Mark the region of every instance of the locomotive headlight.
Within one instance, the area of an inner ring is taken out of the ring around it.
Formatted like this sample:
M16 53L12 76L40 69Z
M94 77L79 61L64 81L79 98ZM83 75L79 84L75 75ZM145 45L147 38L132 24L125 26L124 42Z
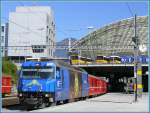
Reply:
M45 94L45 97L49 97L50 95L49 94Z
M21 92L19 95L19 97L22 97L23 96Z

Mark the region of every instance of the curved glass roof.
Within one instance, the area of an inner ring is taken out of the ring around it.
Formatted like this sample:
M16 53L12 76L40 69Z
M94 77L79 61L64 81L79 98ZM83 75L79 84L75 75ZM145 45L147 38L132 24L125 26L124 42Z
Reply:
M134 37L134 18L128 18L105 26L99 29L94 31L86 36L82 38L78 41L72 46L72 52L75 52L82 56L84 56L89 57L93 59L96 58L97 55L104 55L108 56L113 55L133 55L134 51L134 44L132 40L132 37ZM137 36L138 36L140 41L140 45L143 45L147 47L148 49L148 16L138 16L137 19L136 24L137 22ZM147 55L148 54L147 50L146 52L142 53L143 54Z

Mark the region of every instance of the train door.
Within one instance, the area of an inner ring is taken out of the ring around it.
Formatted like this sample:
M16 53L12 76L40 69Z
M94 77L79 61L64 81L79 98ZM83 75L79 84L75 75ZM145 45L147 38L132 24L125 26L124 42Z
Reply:
M88 81L88 74L87 73L83 73L82 78L82 97L84 97L88 96L88 86L89 88Z
M60 68L58 67L57 67L56 72L56 85L57 89L63 88L62 87L62 78L61 80L62 76L61 78Z
M56 69L56 99L57 101L62 100L63 96L62 98L63 93L62 95L63 92L62 89L63 91L63 79L65 78L63 78L61 69L58 67Z

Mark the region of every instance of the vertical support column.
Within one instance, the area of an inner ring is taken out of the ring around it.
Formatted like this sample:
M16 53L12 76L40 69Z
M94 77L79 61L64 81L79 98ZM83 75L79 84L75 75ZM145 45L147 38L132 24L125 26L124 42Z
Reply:
M89 55L91 58L92 60L92 52L91 54L92 50L91 39L90 33L89 35L88 45L89 47L88 48L89 52L88 50Z
M136 102L138 97L142 97L143 88L142 81L142 69L141 64L137 62L136 67L134 70L136 74L136 75L134 86L135 96L135 100Z
M142 97L142 90L143 92L142 83L142 69L141 64L138 57L139 57L139 37L137 35L137 29L136 25L137 27L136 22L136 16L135 14L134 23L134 37L132 38L132 42L133 41L135 45L134 46L134 76L135 80L134 87L134 92L135 96L134 101L137 102L138 101L138 97Z
M68 54L69 62L71 65L71 38L69 38L68 43Z
M81 55L81 48L77 48L78 50L78 65L80 65Z
M137 68L137 95L138 97L142 97L143 88L142 83L142 68L140 63L138 63Z
M134 47L134 80L135 78L134 87L134 101L137 102L137 64L138 62L137 61L138 57L137 59L138 53L138 48L137 43L136 30L136 16L135 14L134 23L134 37L132 39L135 44Z
M137 99L137 52L135 46L134 48L134 100L136 103Z
M82 55L81 52L81 48L79 48L79 57L80 55L79 60L81 60L83 59L81 59ZM80 61L79 61L79 65L80 65Z

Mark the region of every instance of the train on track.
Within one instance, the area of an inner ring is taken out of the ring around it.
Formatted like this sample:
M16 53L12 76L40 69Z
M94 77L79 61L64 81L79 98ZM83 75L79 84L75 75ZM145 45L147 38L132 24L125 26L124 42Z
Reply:
M18 95L20 103L20 104L25 105L31 108L41 108L55 104L65 102L71 102L76 100L80 100L99 95L107 93L107 85L106 81L101 78L88 74L87 72L79 68L77 68L65 63L56 61L27 61L22 64L22 65L19 77L18 86Z
M75 54L76 55L71 55L71 64L74 65L80 65L78 64L82 65L95 64L133 64L134 62L134 56L109 56L97 55L95 59L96 60L92 60L92 59L87 57L79 56ZM138 57L138 61L143 64L147 64L148 62L148 56L144 55L142 55Z

